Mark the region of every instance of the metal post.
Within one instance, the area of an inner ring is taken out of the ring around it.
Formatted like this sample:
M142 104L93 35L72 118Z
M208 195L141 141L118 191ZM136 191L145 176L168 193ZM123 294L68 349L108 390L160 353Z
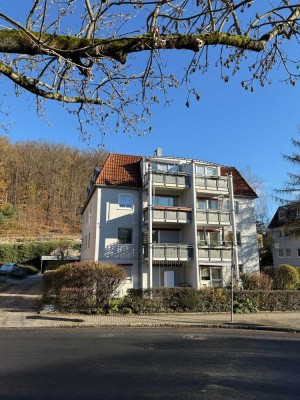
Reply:
M233 308L234 300L234 295L233 297L234 291L233 287L234 285L234 253L233 248L234 250L233 241L231 241L231 321L229 322L234 323L233 318L234 306Z
M153 285L153 257L152 250L153 252L152 233L152 222L153 218L152 197L152 183L153 179L152 174L152 169L151 164L149 164L148 169L149 178L148 183L148 208L149 212L148 229L148 246L149 252L148 261L149 265L148 288L152 289Z

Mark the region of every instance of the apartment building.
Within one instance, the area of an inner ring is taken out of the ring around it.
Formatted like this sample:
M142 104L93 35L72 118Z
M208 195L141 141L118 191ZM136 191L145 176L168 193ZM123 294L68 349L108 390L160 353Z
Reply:
M275 267L281 264L288 264L293 266L300 267L300 245L299 234L297 239L297 236L293 234L295 230L299 230L300 225L300 205L298 202L282 206L279 207L275 213L269 225L270 234L271 234L272 245L273 263Z
M163 156L161 149L157 149L153 156L137 156L118 154L109 154L106 161L101 169L96 169L88 190L88 196L83 212L82 248L81 259L106 261L120 265L127 272L127 280L123 288L139 288L189 286L196 288L211 286L226 286L230 281L232 269L238 278L240 271L255 272L259 271L259 266L254 205L255 193L235 168L223 166L213 163L189 159Z

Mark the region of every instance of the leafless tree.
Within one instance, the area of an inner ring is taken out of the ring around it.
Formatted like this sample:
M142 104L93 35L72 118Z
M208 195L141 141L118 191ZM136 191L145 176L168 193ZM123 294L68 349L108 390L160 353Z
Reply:
M43 110L43 100L59 101L68 111L77 115L81 132L86 133L89 128L97 126L103 134L112 126L123 131L145 133L148 126L145 122L151 114L151 104L162 99L168 100L168 89L185 85L187 89L187 107L191 97L200 98L197 88L197 75L205 73L211 64L217 65L225 82L238 71L242 62L248 66L248 75L240 82L245 89L254 90L255 81L262 85L270 82L270 71L277 65L284 71L286 80L294 85L299 77L299 59L293 58L298 52L293 51L299 43L299 24L300 4L295 0L108 0L34 0L21 3L20 10L12 15L5 12L5 4L1 4L0 49L2 56L0 64L0 73L15 84L17 96L23 89L36 96L37 111ZM187 60L182 77L177 77L166 67L162 56L167 50L181 50L178 56ZM212 55L211 47L218 49L218 55ZM191 56L182 55L185 49Z

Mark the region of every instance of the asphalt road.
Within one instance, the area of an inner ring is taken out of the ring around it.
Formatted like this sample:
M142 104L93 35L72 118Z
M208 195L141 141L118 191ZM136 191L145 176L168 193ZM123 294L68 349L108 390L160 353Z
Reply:
M0 400L7 400L80 400L103 400L184 399L270 399L274 400L279 399L289 400L300 399L300 335L269 333L188 328L159 329L91 328L73 329L40 329L28 330L0 329Z

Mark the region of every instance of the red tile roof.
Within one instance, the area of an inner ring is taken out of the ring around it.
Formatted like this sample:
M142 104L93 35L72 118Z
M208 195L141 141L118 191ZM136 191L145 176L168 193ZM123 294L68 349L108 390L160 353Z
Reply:
M140 163L144 157L138 156L120 154L110 153L107 158L95 183L97 185L118 186L133 187L140 188L142 184ZM257 197L256 194L240 174L234 167L221 166L221 175L225 176L232 173L233 177L234 193L236 196Z
M256 193L254 191L249 185L246 181L236 169L237 168L225 166L221 166L221 175L227 175L232 174L233 178L234 195L236 196L257 197Z
M137 187L141 187L142 183L141 178L140 163L142 159L142 156L137 156L118 154L111 153L108 156L95 183L101 185L116 186Z

